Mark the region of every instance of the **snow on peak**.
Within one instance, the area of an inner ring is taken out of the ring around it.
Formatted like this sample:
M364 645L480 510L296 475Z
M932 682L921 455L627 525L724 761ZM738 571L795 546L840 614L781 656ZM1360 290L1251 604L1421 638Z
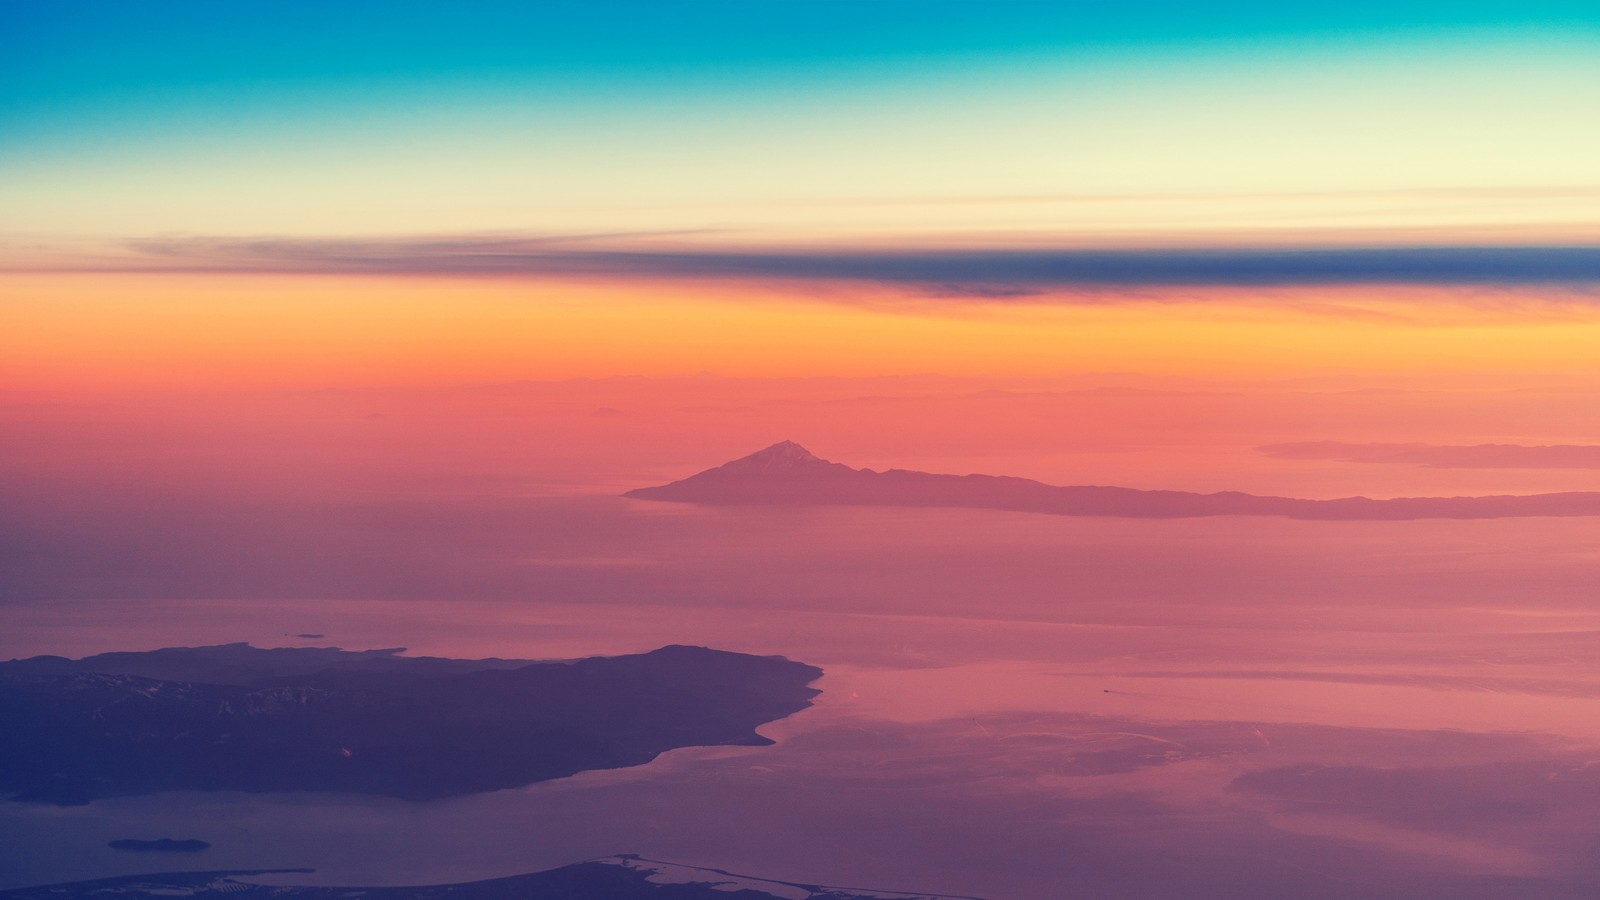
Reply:
M826 462L814 455L796 442L785 440L727 464L725 468L730 467L742 470L751 470L760 471L784 469Z

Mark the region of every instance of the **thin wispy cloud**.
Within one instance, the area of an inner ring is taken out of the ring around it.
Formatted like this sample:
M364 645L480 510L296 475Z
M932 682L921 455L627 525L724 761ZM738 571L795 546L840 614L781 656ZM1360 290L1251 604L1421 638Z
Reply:
M1295 460L1328 460L1346 462L1398 464L1432 468L1600 469L1600 445L1530 445L1508 444L1440 445L1421 443L1349 443L1337 441L1314 441L1263 445L1256 450L1273 458Z
M940 297L998 301L1076 290L1182 287L1266 287L1382 285L1427 286L1567 286L1587 288L1600 284L1600 246L1479 246L1089 249L1070 247L979 248L831 247L790 246L767 248L711 243L640 246L639 236L611 234L562 237L424 237L405 239L266 239L164 238L130 242L121 261L87 266L161 271L522 277L586 277L872 284Z

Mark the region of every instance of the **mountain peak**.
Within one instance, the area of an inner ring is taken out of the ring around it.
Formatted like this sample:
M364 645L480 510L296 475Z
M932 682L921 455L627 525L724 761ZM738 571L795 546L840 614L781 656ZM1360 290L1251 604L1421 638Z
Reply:
M726 464L723 468L766 471L785 469L823 463L824 461L793 441L785 440Z
M846 479L867 473L816 456L797 443L785 440L748 455L666 485L633 489L624 495L632 498L695 502L710 495L720 499L710 502L747 503L750 495L765 496L775 491L781 493L799 491L805 493L813 482Z

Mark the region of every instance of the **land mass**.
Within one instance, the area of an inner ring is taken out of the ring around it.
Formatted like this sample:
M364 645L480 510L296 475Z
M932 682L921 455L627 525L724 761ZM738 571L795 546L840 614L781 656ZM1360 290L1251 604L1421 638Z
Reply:
M796 443L785 441L744 457L666 485L629 490L624 496L636 499L730 506L880 506L973 508L1078 516L1149 518L1177 518L1234 515L1271 516L1313 520L1372 520L1465 519L1544 516L1600 516L1600 492L1570 492L1523 495L1436 497L1303 499L1232 492L1204 493L1105 486L1058 486L1012 476L938 474L898 469L882 471L855 468L818 458Z
M760 879L715 869L691 867L625 855L584 862L540 872L469 883L404 887L338 887L270 885L271 875L308 870L267 870L177 873L136 876L0 891L0 900L166 900L179 895L196 900L344 900L355 895L367 900L603 900L834 900L976 900L934 894L841 888Z
M108 842L107 847L118 850L136 852L175 853L191 853L204 851L210 848L211 844L205 841L196 839L183 839L161 838L153 840L133 839L119 839Z
M769 745L755 728L808 707L822 670L794 661L676 645L641 654L554 662L412 658L393 650L353 653L332 648L261 649L234 644L68 659L50 656L0 662L0 790L22 801L80 804L102 797L169 790L324 791L382 795L421 800L514 787L586 771L644 764L666 750L692 745Z

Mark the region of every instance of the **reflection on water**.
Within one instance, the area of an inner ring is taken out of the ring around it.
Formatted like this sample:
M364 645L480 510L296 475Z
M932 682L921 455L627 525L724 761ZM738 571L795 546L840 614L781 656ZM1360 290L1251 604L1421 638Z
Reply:
M1543 520L1361 524L1226 520L1127 523L976 512L886 510L670 512L602 497L540 500L540 528L472 557L493 599L322 599L70 600L0 608L0 655L67 654L245 640L260 645L405 646L432 655L550 657L631 652L675 642L785 655L826 667L818 706L763 729L776 747L674 750L650 765L432 804L317 795L169 794L108 800L75 809L0 804L0 884L15 885L160 868L166 860L129 859L103 846L122 837L196 837L211 841L204 868L316 866L316 883L419 883L491 877L626 851L791 880L1019 898L1099 897L1590 897L1600 890L1600 666L1600 615L1590 596L1600 577L1591 524Z

